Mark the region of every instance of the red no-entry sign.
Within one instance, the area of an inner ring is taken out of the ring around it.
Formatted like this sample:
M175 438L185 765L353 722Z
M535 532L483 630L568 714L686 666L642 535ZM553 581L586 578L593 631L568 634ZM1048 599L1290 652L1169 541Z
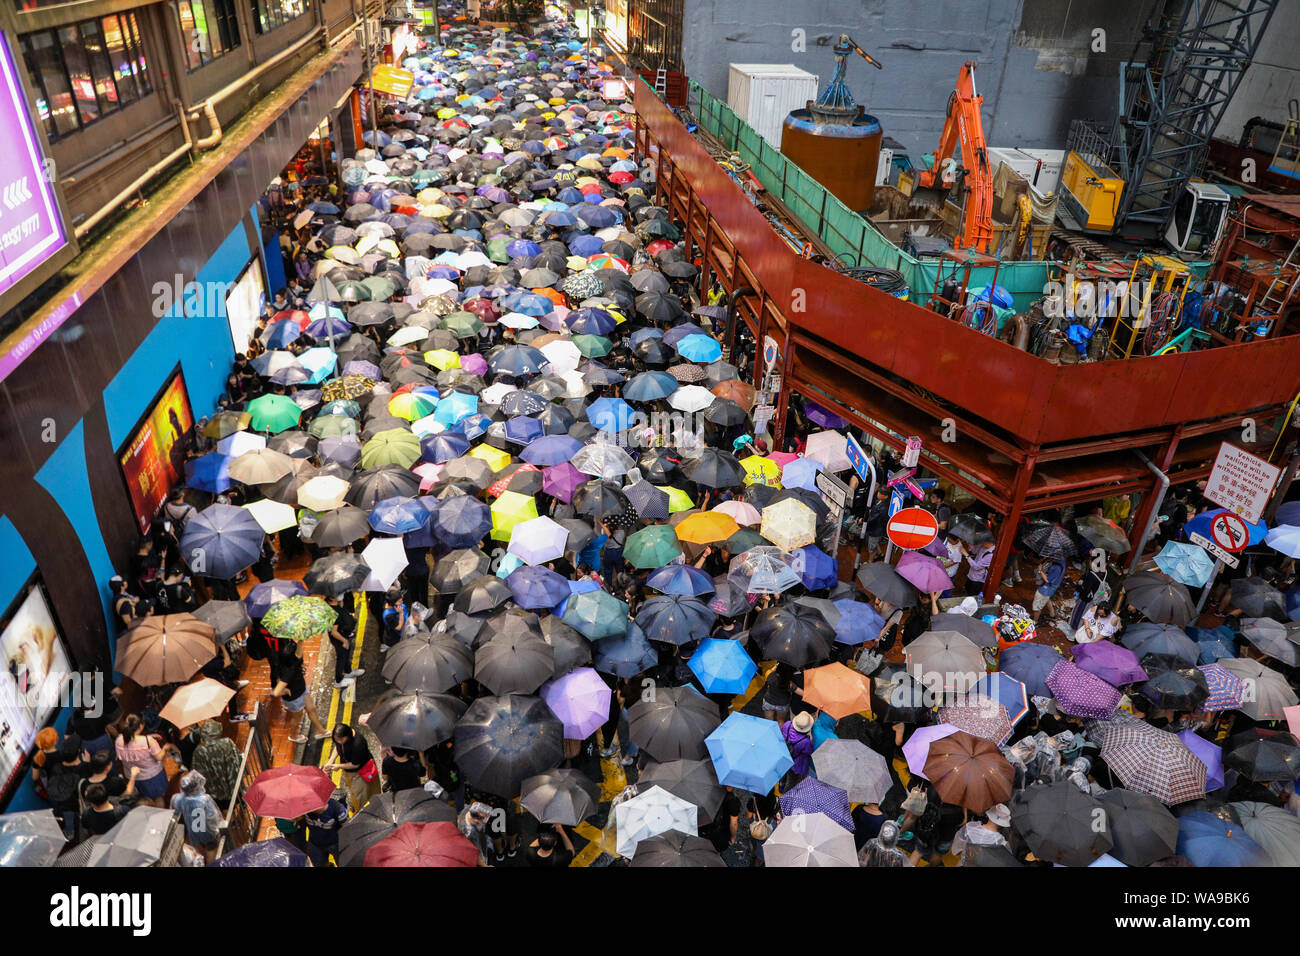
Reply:
M888 522L887 533L890 540L897 546L906 550L914 550L923 548L935 540L938 533L938 525L935 516L927 510L917 507L909 507L898 511Z
M1229 512L1223 512L1215 517L1212 521L1210 529L1213 540L1221 547L1230 552L1239 552L1247 546L1249 538L1249 530L1244 520L1236 515Z

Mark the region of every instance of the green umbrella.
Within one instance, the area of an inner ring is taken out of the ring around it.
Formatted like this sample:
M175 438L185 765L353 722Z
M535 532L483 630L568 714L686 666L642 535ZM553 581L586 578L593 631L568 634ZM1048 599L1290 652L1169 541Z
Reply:
M383 302L392 297L396 291L396 285L389 279L379 276L370 276L360 281L362 285L368 290L372 301Z
M478 317L472 313L464 311L458 311L445 316L440 321L441 327L453 332L458 338L468 338L476 335L483 326Z
M318 438L351 436L359 433L361 427L355 419L345 415L319 415L307 426L309 434Z
M589 639L594 640L610 637L621 637L627 634L629 621L629 605L603 590L593 590L572 595L568 599L563 621Z
M251 426L254 431L278 433L298 426L302 409L287 396L270 394L261 396L250 402L247 409L251 416Z
M695 504L686 492L676 487L655 485L656 488L668 495L669 503L669 510L672 514L693 509Z
M486 244L487 254L492 261L502 263L506 263L510 261L510 257L506 250L509 243L511 241L510 237L498 237L489 240Z
M420 439L411 432L399 427L378 432L361 448L361 466L366 469L386 465L395 465L405 469L411 467L422 455Z
M337 614L321 597L298 595L280 601L273 605L262 619L263 624L274 638L296 641L303 641L328 632L337 619Z
M608 354L612 347L611 340L601 335L577 334L572 337L573 342L583 356L589 358L600 357Z
M668 564L682 553L674 528L664 525L645 527L628 537L624 547L624 559L635 568L642 569L658 568Z
M740 554L754 547L773 545L770 541L753 528L742 527L734 533L722 544L722 548L730 554Z

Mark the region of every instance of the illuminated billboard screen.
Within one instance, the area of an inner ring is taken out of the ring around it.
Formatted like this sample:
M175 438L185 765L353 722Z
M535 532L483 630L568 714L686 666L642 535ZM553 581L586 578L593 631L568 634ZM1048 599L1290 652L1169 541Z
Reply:
M171 488L180 481L184 473L185 439L194 422L182 372L178 368L119 453L119 458L140 530L145 534Z

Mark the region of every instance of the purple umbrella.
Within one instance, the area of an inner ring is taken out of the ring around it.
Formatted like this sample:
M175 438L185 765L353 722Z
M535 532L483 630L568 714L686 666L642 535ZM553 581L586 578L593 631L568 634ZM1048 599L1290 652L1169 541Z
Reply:
M812 777L807 777L779 797L782 815L786 817L802 813L809 814L821 812L851 833L854 829L847 792Z
M530 610L546 609L550 610L569 597L570 593L567 580L556 572L544 566L529 566L525 565L514 570L506 577L506 582L516 603L521 607Z
M577 488L589 481L590 477L580 472L570 463L566 461L561 464L543 469L543 492L566 503L571 503L573 495Z
M250 617L257 618L264 616L273 604L288 598L308 594L307 589L300 580L273 579L255 586L244 599L246 609Z
M582 443L566 435L548 435L537 438L529 443L518 456L524 461L540 467L550 467L566 463L583 447Z
M1206 766L1206 791L1213 791L1222 788L1225 784L1222 748L1200 736L1191 730L1183 730L1177 735L1183 743Z
M952 582L945 569L935 558L917 551L908 551L900 560L895 568L898 574L926 594L946 591L952 587Z
M1106 641L1099 641L1077 646L1073 652L1074 662L1082 669L1095 675L1110 684L1116 687L1149 679L1149 674L1140 666L1138 656L1125 647Z
M805 402L805 414L809 420L827 429L840 429L845 428L850 424L847 420L835 413L813 402Z
M1045 680L1062 657L1053 647L1031 642L1020 642L1002 651L999 656L999 669L1025 684L1030 695L1048 697L1053 696Z
M1120 701L1121 695L1117 689L1098 676L1062 658L1055 666L1046 679L1046 684L1053 694L1061 710L1067 715L1108 719L1112 716Z
M541 686L540 695L564 726L565 739L582 740L593 734L608 720L611 697L611 689L595 670L583 666Z
M483 375L487 373L488 369L486 359L480 354L474 353L461 357L461 370L467 374L478 375Z
M377 382L382 380L383 376L379 367L373 363L363 360L351 360L345 364L342 370L342 375L358 374Z
M939 724L918 728L902 748L910 773L926 779L923 772L925 764L928 759L930 744L958 732L958 728L949 724Z

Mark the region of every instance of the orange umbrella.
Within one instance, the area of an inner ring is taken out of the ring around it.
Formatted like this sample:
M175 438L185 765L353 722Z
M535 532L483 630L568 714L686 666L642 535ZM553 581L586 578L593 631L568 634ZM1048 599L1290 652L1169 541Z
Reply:
M549 299L557 305L565 305L565 299L564 294L551 287L544 287L531 290L534 293L540 295Z
M755 403L757 394L753 386L736 379L722 381L711 390L715 396L728 399L739 405L747 411L751 411Z
M960 731L931 743L923 773L934 785L943 802L963 807L982 814L995 805L1010 800L1015 771L993 742Z
M211 678L204 677L198 681L177 688L159 714L160 718L179 728L184 728L221 714L237 691Z
M704 545L724 541L739 530L739 525L729 514L711 511L692 514L676 525L676 532L680 541Z
M824 711L836 720L851 714L870 711L870 682L866 676L838 662L821 667L809 669L804 672L804 701Z

